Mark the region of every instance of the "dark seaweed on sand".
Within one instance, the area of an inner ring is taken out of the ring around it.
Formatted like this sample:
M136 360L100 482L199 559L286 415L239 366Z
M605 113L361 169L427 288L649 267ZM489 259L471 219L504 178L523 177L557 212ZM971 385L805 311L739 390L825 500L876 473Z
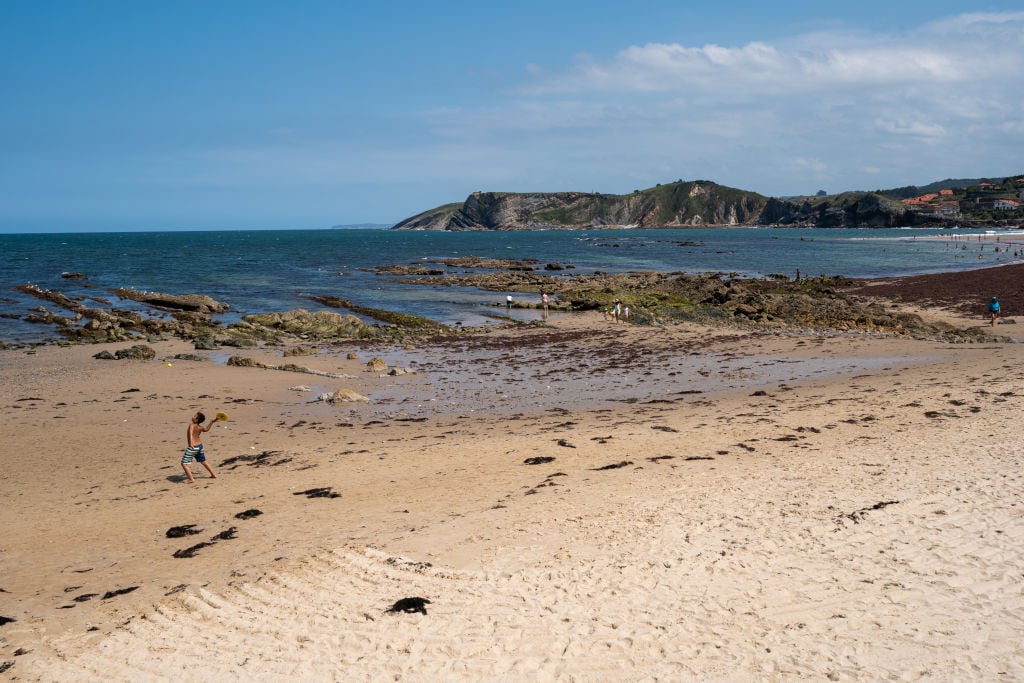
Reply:
M304 495L308 498L340 498L342 494L332 491L331 487L321 487L298 492L294 492L293 495Z
M524 464L530 465L534 465L550 463L556 459L550 456L538 456L536 457L531 457L524 460Z
M178 559L194 557L197 551L203 548L213 545L213 542L202 542L200 543L185 549L179 549L173 553L173 557Z
M620 463L615 463L596 468L591 468L595 471L599 471L616 469L628 466L633 464L633 461L624 461L618 462Z
M169 528L166 532L166 538L179 538L200 533L202 529L195 529L195 524L190 524L188 525L182 525Z
M230 540L236 538L237 527L231 527L211 537L210 541L200 543L185 549L179 549L173 553L173 557L180 559L185 558L192 558L200 549L211 546L219 541L226 540Z
M868 512L882 509L891 505L897 504L901 501L895 500L883 501L878 502L873 505L859 509L850 513L845 513L838 516L837 520L848 519L857 524L866 517Z
M107 592L102 596L102 600L106 600L122 595L133 592L139 588L139 586L133 586L125 588L112 590Z
M262 510L256 509L250 509L236 514L235 518L240 520L244 520L259 516L263 514Z
M290 461L292 458L285 458L273 461L271 459L281 455L282 451L264 451L258 454L245 454L228 458L221 462L220 467L223 468L232 464L231 470L237 467L244 463L254 467L283 464Z
M425 605L432 603L429 599L418 597L408 597L400 599L393 604L386 612L391 613L396 613L400 612L409 613L414 613L419 612L426 615L427 611Z

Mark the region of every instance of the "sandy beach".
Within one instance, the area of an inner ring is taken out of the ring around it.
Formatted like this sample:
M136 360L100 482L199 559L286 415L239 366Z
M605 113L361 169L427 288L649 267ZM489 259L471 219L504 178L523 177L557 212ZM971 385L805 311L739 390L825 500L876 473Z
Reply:
M173 358L194 351L186 341L156 341L154 361L100 361L92 354L127 344L0 350L5 429L0 490L0 665L10 681L551 680L555 681L1024 680L1024 524L1022 454L1014 428L1024 403L1024 347L999 326L1010 342L955 344L855 333L792 330L784 334L686 324L661 329L605 322L598 315L564 315L544 327L520 327L410 348L349 345L319 347L313 355L283 360L280 348L200 353L203 362ZM196 484L187 484L179 464L189 418L196 410L230 415L202 437L217 479L195 466ZM226 365L227 355L245 355L268 365L296 362L324 375ZM342 388L370 397L367 403L324 403L315 397ZM375 356L410 373L368 372L366 363ZM387 611L397 600L424 597L423 611ZM980 318L923 308L964 325L981 325ZM167 537L173 527L189 527L190 535Z

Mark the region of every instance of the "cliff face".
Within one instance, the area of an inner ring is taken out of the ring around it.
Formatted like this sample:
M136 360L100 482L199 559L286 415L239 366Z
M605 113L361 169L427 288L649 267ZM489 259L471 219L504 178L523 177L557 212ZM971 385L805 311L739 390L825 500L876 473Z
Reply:
M478 192L472 194L461 204L449 204L411 217L393 226L399 230L497 230L576 229L607 227L761 226L890 227L913 224L913 218L898 202L874 193L855 193L796 201L777 199L704 181L680 181L625 195L572 192L544 193L512 193Z
M909 212L897 201L875 193L846 193L841 195L798 202L770 199L762 211L759 224L801 227L835 227L880 228L910 226L920 222L915 214Z

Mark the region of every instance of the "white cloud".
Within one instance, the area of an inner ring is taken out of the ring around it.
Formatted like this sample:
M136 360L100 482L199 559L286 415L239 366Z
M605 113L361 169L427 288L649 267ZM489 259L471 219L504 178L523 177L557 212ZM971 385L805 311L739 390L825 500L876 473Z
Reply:
M630 46L606 56L588 55L558 70L527 65L524 86L493 101L461 103L422 112L398 140L308 139L302 130L276 129L259 146L205 151L203 160L209 169L203 181L228 185L242 178L269 185L284 171L292 188L329 188L368 182L393 182L428 189L451 201L472 190L591 190L622 193L679 178L705 178L767 194L782 195L895 186L939 179L1024 171L1024 108L1017 84L1024 65L1024 13L992 15L964 15L927 24L900 35L824 32L753 41L741 46L658 43Z
M555 131L564 136L558 143L584 149L587 143L602 148L602 159L615 158L621 175L639 169L674 168L668 175L707 177L765 192L792 193L800 183L838 182L900 185L938 175L972 174L980 168L1019 170L1024 151L1023 110L1019 84L1024 73L1024 12L966 14L938 19L901 33L879 34L837 30L751 41L743 45L689 45L661 42L629 46L607 56L587 55L561 69L531 67L526 84L508 101L467 118L453 117L443 128L458 138L469 130L493 140L513 131L521 147L545 156L544 142Z
M549 75L534 67L530 73L538 79L523 90L529 94L625 93L719 91L729 88L748 88L759 94L785 95L852 87L865 88L920 84L942 85L1004 82L1024 72L1024 13L967 14L930 23L908 33L888 35L826 32L789 37L773 43L757 40L741 46L688 46L675 43L654 43L627 47L607 59L584 55L575 66Z
M972 33L987 39L995 33L1005 33L1011 38L1016 37L1018 41L1024 40L1021 31L1021 26L1024 22L1024 12L1005 12L1003 13L967 13L947 18L938 19L927 24L922 28L922 32L943 37L962 35Z
M947 131L940 125L927 123L920 121L903 121L884 120L880 119L875 121L875 125L879 130L896 135L908 135L921 138L939 138L947 135Z

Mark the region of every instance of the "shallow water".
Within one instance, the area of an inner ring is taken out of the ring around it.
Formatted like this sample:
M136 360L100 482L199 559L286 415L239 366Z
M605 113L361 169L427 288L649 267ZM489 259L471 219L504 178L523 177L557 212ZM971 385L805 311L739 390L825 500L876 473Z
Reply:
M347 414L356 420L532 413L539 411L622 407L626 404L655 404L671 402L708 400L725 393L765 390L772 394L807 382L889 368L924 364L935 359L925 354L916 356L832 357L826 340L811 338L804 348L783 358L775 352L760 348L758 335L743 336L733 343L716 342L712 353L696 336L685 348L674 348L653 334L648 343L616 345L612 322L608 331L596 335L581 347L570 340L544 339L542 351L532 347L517 348L515 341L490 345L486 340L460 340L442 347L412 350L386 349L375 351L392 367L409 367L418 373L397 378L388 387L368 393L372 403L329 409L333 414Z
M109 290L121 287L174 294L202 293L229 304L232 310L219 318L227 324L247 313L323 308L306 297L310 295L330 295L351 300L360 305L425 316L449 324L482 325L501 307L506 292L487 292L469 288L413 285L371 272L379 265L416 263L463 256L538 260L540 268L551 262L574 267L551 275L642 270L734 273L741 276L842 274L851 277L878 277L961 270L1024 260L1012 252L1021 236L1008 233L988 238L1004 240L1005 252L977 242L965 231L729 228L695 229L492 232L398 232L379 230L254 231L0 235L0 341L29 341L56 337L52 329L20 320L39 305L61 313L55 307L12 289L27 282L73 296L106 299L118 308L141 310L140 304L118 300ZM61 273L83 273L89 279L80 281L61 278ZM516 298L534 300L537 294L512 292ZM531 312L515 311L513 317L532 320ZM466 268L451 268L452 273L468 272Z

